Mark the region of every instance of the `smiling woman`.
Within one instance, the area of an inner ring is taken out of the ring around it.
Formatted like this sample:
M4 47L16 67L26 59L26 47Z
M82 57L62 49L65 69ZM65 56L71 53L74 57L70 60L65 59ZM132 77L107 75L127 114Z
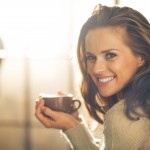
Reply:
M77 48L77 56L82 76L81 89L81 94L84 100L87 109L92 118L93 118L99 123L104 125L104 138L105 150L135 150L140 149L145 150L150 149L150 126L150 80L150 25L147 19L139 12L129 7L124 7L114 6L110 7L99 4L95 8L92 14L83 25L80 31ZM61 129L71 142L75 150L80 150L84 149L89 150L98 150L99 147L80 118L80 116L74 116L74 114L69 115L62 112L56 112L44 106L44 101L40 97L36 104L35 115L40 122L47 127Z

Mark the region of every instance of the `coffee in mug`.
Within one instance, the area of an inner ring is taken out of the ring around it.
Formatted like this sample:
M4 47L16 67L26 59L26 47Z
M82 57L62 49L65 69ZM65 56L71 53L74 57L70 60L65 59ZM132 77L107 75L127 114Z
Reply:
M42 97L45 102L45 106L50 108L51 109L55 111L58 111L68 113L72 113L79 109L81 105L81 102L79 100L75 99L74 100L72 95L66 95L62 96L61 94L61 96L57 95L44 95L46 96L42 96Z

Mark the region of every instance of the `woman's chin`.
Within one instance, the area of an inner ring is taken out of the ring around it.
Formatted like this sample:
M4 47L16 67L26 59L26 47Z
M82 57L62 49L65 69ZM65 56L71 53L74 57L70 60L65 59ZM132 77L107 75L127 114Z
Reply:
M106 97L106 98L111 96L115 94L116 93L105 91L99 91L99 93L102 97Z

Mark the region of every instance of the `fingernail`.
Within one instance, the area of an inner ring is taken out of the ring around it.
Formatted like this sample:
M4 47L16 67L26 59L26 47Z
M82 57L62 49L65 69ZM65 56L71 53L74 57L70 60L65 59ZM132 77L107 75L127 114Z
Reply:
M35 102L39 102L39 99L35 99Z

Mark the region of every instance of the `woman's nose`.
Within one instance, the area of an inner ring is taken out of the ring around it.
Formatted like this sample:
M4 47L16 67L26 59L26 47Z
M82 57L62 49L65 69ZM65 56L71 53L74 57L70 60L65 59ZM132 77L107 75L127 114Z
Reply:
M104 60L98 59L97 59L93 67L93 72L94 74L98 74L104 72L106 69L107 68L106 63Z

